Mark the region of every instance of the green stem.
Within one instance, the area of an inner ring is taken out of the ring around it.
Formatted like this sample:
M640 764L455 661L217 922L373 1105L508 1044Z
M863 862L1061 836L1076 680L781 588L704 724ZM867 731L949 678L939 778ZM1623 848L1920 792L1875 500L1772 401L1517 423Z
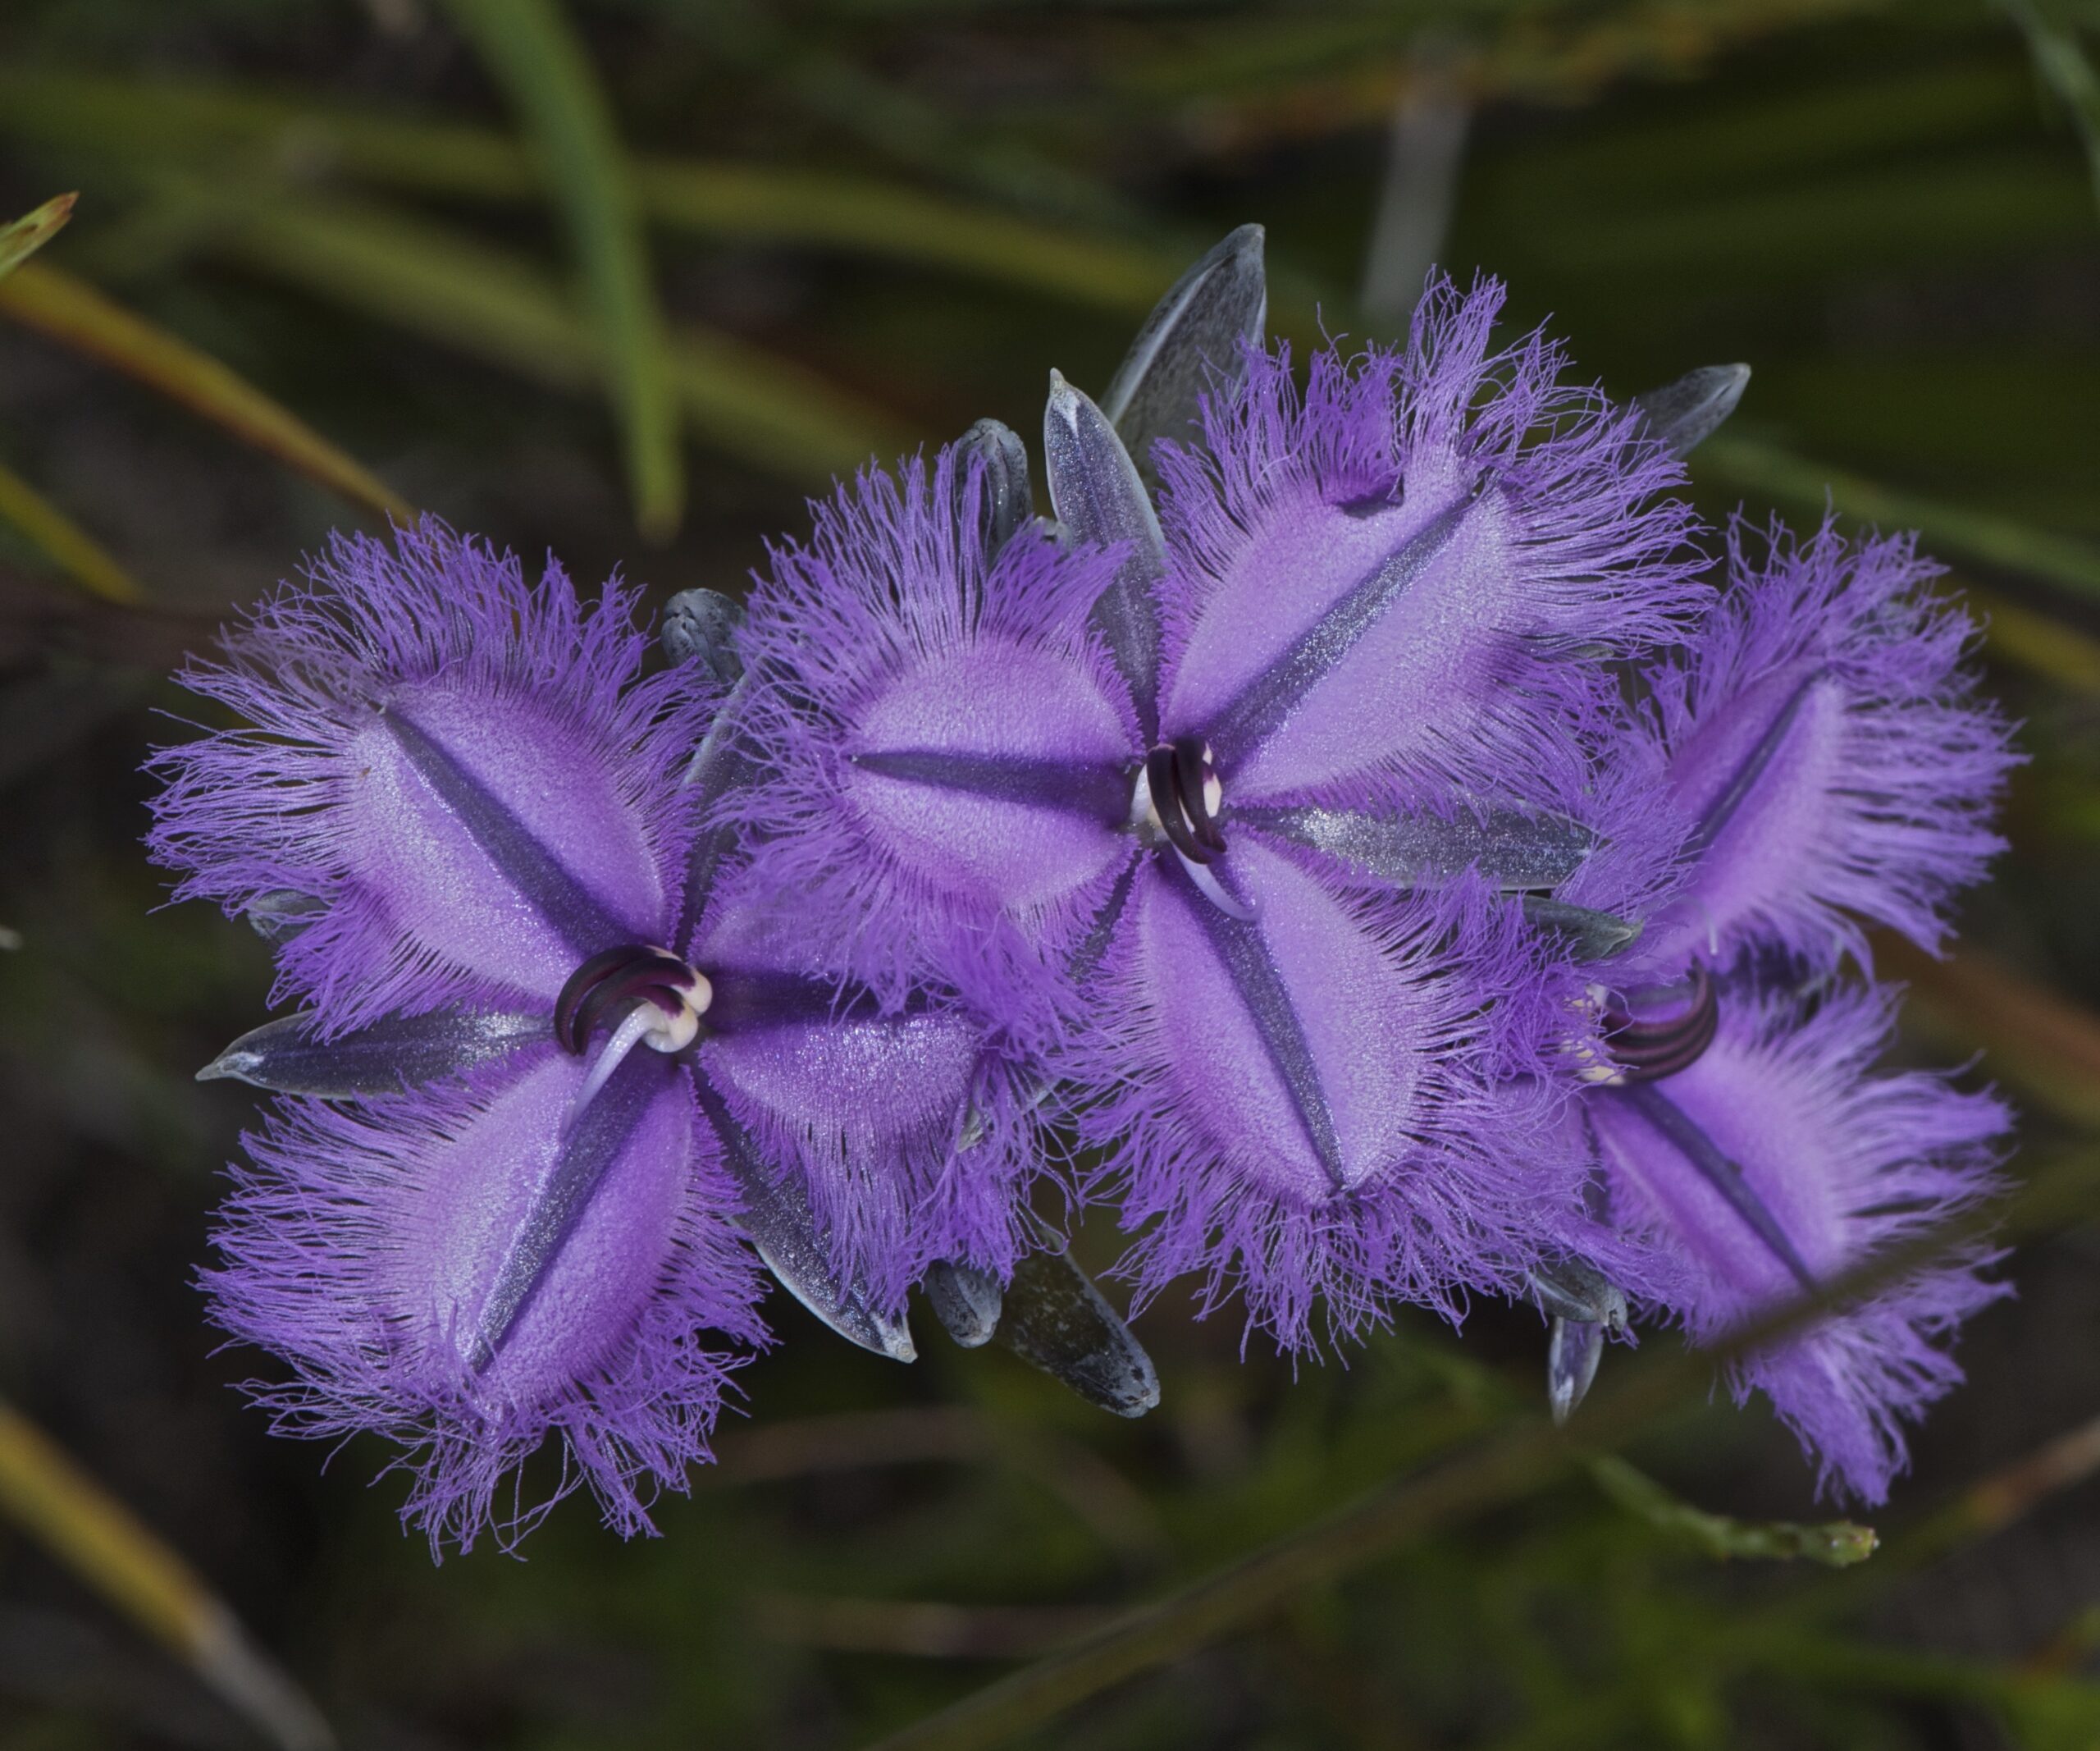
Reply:
M1340 1511L1164 1598L1129 1612L1071 1646L883 1740L874 1751L975 1751L1043 1724L1121 1681L1177 1659L1267 1616L1298 1593L1337 1581L1432 1533L1459 1525L1552 1474L1573 1453L1558 1430L1535 1415L1465 1455L1375 1491ZM2039 1173L2017 1196L1993 1211L1969 1212L1872 1260L1818 1292L1757 1323L1713 1351L1673 1355L1628 1370L1586 1415L1586 1445L1607 1453L1628 1440L1731 1356L1771 1344L1838 1306L1906 1277L1946 1250L1995 1227L2001 1237L2052 1228L2088 1211L2100 1186L2100 1154L2079 1154Z

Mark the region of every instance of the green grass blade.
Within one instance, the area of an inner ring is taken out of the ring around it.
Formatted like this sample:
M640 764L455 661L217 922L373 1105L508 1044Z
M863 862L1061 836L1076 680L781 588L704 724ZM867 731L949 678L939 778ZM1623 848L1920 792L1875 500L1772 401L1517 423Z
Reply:
M651 220L668 230L698 235L838 249L943 269L1098 308L1142 315L1203 245L1144 242L1017 216L995 205L933 193L883 177L755 163L638 155L632 160L634 190ZM149 84L46 70L28 75L0 71L0 129L122 159L211 162L243 154L260 166L293 158L325 163L347 175L399 189L505 204L541 198L545 183L527 149L500 133L477 126L409 119L226 86Z
M144 592L114 558L81 528L18 475L0 465L0 522L11 527L90 593L114 602L132 604L144 600Z
M1691 459L1694 473L1802 510L1818 510L1828 501L1847 514L1889 528L1917 528L1931 544L1970 559L2034 578L2088 599L2100 599L2100 550L2075 539L2031 528L2018 520L1900 491L1800 458L1778 446L1745 435L1724 432L1708 440Z
M255 1645L235 1616L175 1552L117 1501L80 1470L65 1452L13 1408L0 1403L0 1509L94 1589L184 1660L282 1751L326 1751L337 1742L327 1723L304 1692Z
M649 253L632 178L607 101L556 0L448 0L449 11L516 107L536 147L544 171L568 222L585 280L603 368L623 423L628 469L640 523L655 538L668 538L678 523L684 494L666 326L652 286Z
M68 193L54 198L20 219L0 227L0 277L4 277L51 239L68 222L78 197L76 194Z
M359 464L223 363L110 299L89 284L42 263L30 263L0 282L0 313L77 352L94 358L185 405L235 437L357 503L396 521L412 522L415 510Z
M2032 0L1997 0L2000 7L2011 19L2025 39L2037 75L2059 103L2076 135L2086 159L2096 204L2100 206L2100 80L2073 30L2058 28L2043 16Z
M549 278L529 263L439 226L377 208L310 200L259 203L227 203L228 222L214 245L246 264L364 315L373 316L555 389L589 391L604 381L597 336ZM692 428L718 448L806 487L864 461L871 453L893 454L912 440L884 416L812 373L725 335L687 327L672 337L664 379Z

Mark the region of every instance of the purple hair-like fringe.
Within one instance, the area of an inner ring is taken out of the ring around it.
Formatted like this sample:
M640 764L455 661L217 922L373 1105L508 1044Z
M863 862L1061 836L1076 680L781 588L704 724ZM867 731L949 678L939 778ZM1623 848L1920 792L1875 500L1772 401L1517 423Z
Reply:
M1119 944L1102 967L1092 1024L1057 1063L1084 1095L1073 1114L1083 1144L1107 1151L1083 1189L1118 1204L1125 1228L1141 1232L1119 1266L1142 1307L1184 1273L1200 1276L1202 1310L1212 1312L1237 1287L1244 1292L1249 1322L1291 1351L1314 1346L1313 1306L1323 1299L1329 1339L1358 1336L1403 1301L1426 1305L1456 1320L1469 1292L1520 1294L1525 1268L1589 1224L1581 1216L1580 1183L1588 1167L1560 1122L1564 1091L1539 1077L1495 1081L1494 1068L1532 1062L1550 1052L1553 1006L1536 996L1537 949L1513 910L1468 884L1412 898L1354 895L1349 903L1395 959L1395 976L1417 980L1431 1029L1418 1150L1376 1185L1320 1206L1265 1184L1259 1160L1244 1159L1166 1099L1176 1042L1162 1037Z
M518 560L427 519L414 529L396 529L392 549L363 535L336 536L304 585L286 585L263 601L226 643L224 660L194 664L177 679L241 716L248 725L158 751L150 767L167 778L148 843L155 861L185 871L174 898L213 899L232 916L260 895L286 889L326 903L312 926L281 948L273 1004L299 998L313 1004L331 1032L451 1002L502 1003L508 995L401 939L379 897L346 878L339 824L349 781L344 749L361 724L401 685L433 679L523 712L542 712L600 763L611 791L635 812L668 894L678 893L694 823L677 776L705 729L714 702L692 665L637 680L649 640L632 623L637 594L613 581L589 607L551 559L538 588L527 585Z
M1924 1072L1874 1072L1892 1027L1896 994L1884 988L1846 988L1806 1015L1782 999L1742 996L1725 1009L1716 1067L1731 1057L1757 1105L1796 1115L1827 1144L1822 1164L1837 1231L1824 1238L1833 1276L1904 1244L1986 1200L1996 1190L1996 1170L2011 1115L1992 1094L1956 1091L1943 1076ZM1824 1315L1810 1328L1731 1365L1728 1382L1739 1404L1761 1389L1819 1467L1819 1489L1875 1506L1908 1464L1903 1428L1964 1378L1947 1346L1962 1323L2011 1289L1982 1276L2003 1254L1981 1241L1955 1247L1915 1273ZM1766 1310L1701 1268L1682 1278L1682 1294L1657 1310L1680 1318L1695 1342L1713 1342ZM1643 1238L1669 1251L1671 1235L1622 1209Z
M833 935L826 949L886 998L894 999L929 976L955 984L994 1025L1039 1042L1047 1001L1061 993L1057 953L1081 933L1112 885L1113 870L1034 917L998 913L990 900L982 917L956 917L947 900L861 831L843 779L852 726L888 679L915 660L998 641L1037 650L1079 669L1125 717L1134 751L1141 741L1125 687L1086 615L1112 574L1113 555L1066 551L1038 530L1020 530L988 565L979 534L985 481L981 462L965 468L953 447L903 464L901 480L871 469L813 509L815 527L808 544L774 548L769 576L758 581L740 638L747 667L759 682L738 725L752 752L774 768L774 778L732 798L726 811L754 831L753 868L763 882L806 895L808 927ZM914 941L890 926L903 917L935 935Z
M1820 832L1797 850L1798 880L1787 894L1770 894L1738 929L1821 965L1846 949L1865 960L1861 921L1895 929L1935 954L1944 943L1950 896L1978 880L2004 843L1989 825L2009 770L2021 757L2009 746L2010 728L1996 704L1980 696L1970 658L1979 633L1962 606L1931 594L1927 587L1942 569L1919 555L1909 534L1847 542L1829 524L1798 543L1775 523L1764 536L1762 563L1751 556L1751 537L1739 522L1729 531L1730 591L1719 597L1690 651L1654 674L1654 734L1664 749L1676 749L1712 714L1789 665L1815 663L1845 690L1842 783L1825 793Z
M707 1437L742 1358L709 1346L710 1332L755 1346L767 1341L755 1310L759 1286L749 1255L712 1210L733 1208L734 1192L710 1161L694 1159L665 1276L618 1356L550 1402L508 1405L497 1415L472 1404L460 1382L418 1381L404 1365L397 1333L360 1278L397 1250L415 1212L402 1206L426 1150L445 1145L515 1072L506 1067L432 1090L353 1107L315 1101L285 1101L262 1133L243 1139L253 1164L237 1164L215 1241L222 1262L202 1278L223 1328L288 1360L294 1373L290 1382L249 1381L244 1388L282 1433L332 1441L374 1430L404 1448L392 1464L413 1478L401 1518L428 1535L435 1557L449 1543L465 1551L490 1525L509 1549L578 1485L589 1484L609 1525L623 1535L651 1532L650 1503L660 1488L683 1489L687 1466L710 1458ZM559 1438L562 1466L544 1499L499 1506L504 1482L552 1434Z
M1207 592L1235 565L1252 532L1297 505L1356 504L1461 482L1501 493L1520 526L1539 630L1509 643L1496 697L1459 740L1438 738L1418 769L1395 774L1413 793L1450 786L1547 800L1576 794L1584 781L1567 725L1592 717L1602 675L1579 646L1628 656L1681 637L1704 592L1692 582L1701 562L1687 546L1699 526L1688 504L1665 494L1683 481L1682 467L1647 437L1637 412L1559 382L1566 356L1541 330L1497 352L1491 337L1505 295L1499 282L1484 279L1463 295L1442 275L1429 282L1405 351L1370 347L1351 357L1331 348L1313 354L1305 389L1295 386L1288 347L1247 350L1245 384L1229 396L1206 398L1203 448L1161 444L1162 517L1172 560L1162 601L1164 672L1171 678ZM1322 797L1344 807L1361 798Z

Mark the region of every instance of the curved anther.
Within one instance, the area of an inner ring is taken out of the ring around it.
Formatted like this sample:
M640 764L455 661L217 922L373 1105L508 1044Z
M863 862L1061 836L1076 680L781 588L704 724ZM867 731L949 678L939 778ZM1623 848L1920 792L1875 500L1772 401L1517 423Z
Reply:
M653 1031L669 1035L686 1031L679 1024L690 1014L695 1022L708 1004L712 991L705 976L664 949L631 944L600 953L584 962L565 983L554 1005L553 1030L557 1041L570 1054L582 1055L592 1033L621 1012L646 1004L666 1019Z
M1144 818L1159 830L1182 858L1200 865L1213 862L1226 848L1214 815L1222 796L1208 750L1198 738L1184 737L1152 749L1144 767Z
M1605 1008L1601 1022L1605 1047L1619 1081L1648 1081L1677 1074L1694 1064L1714 1042L1719 1027L1719 994L1711 976L1703 965L1692 967L1685 1007L1667 1017L1637 1017L1617 1004Z

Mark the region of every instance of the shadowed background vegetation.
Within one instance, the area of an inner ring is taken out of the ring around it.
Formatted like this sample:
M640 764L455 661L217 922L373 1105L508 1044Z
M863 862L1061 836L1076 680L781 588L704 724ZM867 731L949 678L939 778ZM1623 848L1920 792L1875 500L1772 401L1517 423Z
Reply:
M10 1746L839 1747L870 1743L1112 1747L2089 1747L2100 1741L2100 15L2090 0L1427 0L1257 5L867 0L12 0L0 13L0 220L77 190L79 204L1 240L0 391L0 1739ZM1413 1318L1337 1364L1293 1369L1171 1298L1139 1323L1165 1387L1151 1418L1119 1424L998 1351L958 1351L925 1319L911 1369L848 1349L776 1295L779 1347L745 1372L749 1409L653 1540L622 1546L573 1497L512 1558L490 1545L438 1568L399 1529L382 1450L274 1442L230 1388L262 1360L215 1349L192 1279L250 1092L190 1073L265 1013L267 949L204 908L169 912L140 852L143 753L187 707L166 671L334 528L425 510L579 574L733 591L837 469L953 436L987 414L1034 432L1050 366L1098 391L1154 298L1211 241L1245 220L1267 226L1274 326L1296 341L1398 334L1427 262L1506 277L1517 323L1552 318L1586 373L1628 395L1707 363L1755 367L1742 414L1692 459L1703 507L1917 527L1990 619L1991 682L2026 724L2006 860L1943 966L1886 953L1913 990L1902 1050L2001 1082L2024 1109L2009 1301L1977 1320L1961 1350L1972 1382L1936 1414L1871 1542L1813 1500L1811 1473L1764 1412L1714 1402L1667 1333L1621 1351L1564 1442L1541 1428L1543 1327L1531 1311L1478 1308L1463 1339ZM1074 1656L1057 1653L1145 1601L1166 1602ZM1339 1532L1304 1531L1370 1492ZM1260 1566L1202 1580L1275 1540Z

